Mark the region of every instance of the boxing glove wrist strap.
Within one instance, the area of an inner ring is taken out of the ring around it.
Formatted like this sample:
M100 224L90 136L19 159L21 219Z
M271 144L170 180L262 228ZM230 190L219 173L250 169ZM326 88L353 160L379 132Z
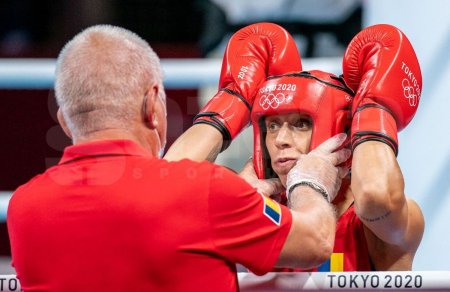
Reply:
M223 135L223 140L221 152L228 148L234 138L249 124L251 107L248 103L242 96L230 89L226 88L222 88L199 113L195 116L193 124L201 124L201 123L210 125L216 128Z
M217 113L209 112L203 112L195 116L195 120L193 124L206 124L212 126L218 130L222 135L223 139L222 148L221 146L220 152L222 152L226 149L228 148L231 143L232 139L229 131L228 130L220 120L215 117L215 116L219 115Z
M356 110L353 116L351 131L352 141L352 150L362 143L369 141L376 141L384 143L391 147L396 156L398 153L398 146L397 127L396 122L390 111L386 108L376 103L372 104L365 104Z

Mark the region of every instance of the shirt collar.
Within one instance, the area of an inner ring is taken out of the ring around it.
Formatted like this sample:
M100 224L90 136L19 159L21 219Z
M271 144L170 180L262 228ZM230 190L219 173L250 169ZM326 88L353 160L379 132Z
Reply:
M153 157L150 151L146 149L134 142L130 140L101 140L97 141L77 144L65 148L64 152L59 164L64 164L72 161L81 159L85 157L108 156L116 156L121 155L130 156L134 156Z

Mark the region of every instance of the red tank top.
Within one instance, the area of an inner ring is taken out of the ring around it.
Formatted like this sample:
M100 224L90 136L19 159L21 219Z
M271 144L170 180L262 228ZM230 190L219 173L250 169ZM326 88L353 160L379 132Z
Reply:
M354 211L354 207L353 205L338 219L337 224L335 242L332 256L325 262L316 269L307 270L275 269L279 272L294 271L308 271L331 272L354 271L369 271L373 270L365 237L363 224Z
M354 206L352 205L338 220L337 225L334 249L331 258L317 268L317 271L331 272L350 271L369 271L373 270L371 263L364 231L364 225L354 211Z

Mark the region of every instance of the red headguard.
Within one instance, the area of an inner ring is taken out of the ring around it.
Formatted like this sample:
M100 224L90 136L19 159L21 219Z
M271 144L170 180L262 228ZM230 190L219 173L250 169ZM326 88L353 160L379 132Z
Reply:
M267 116L299 112L309 115L312 121L312 134L310 146L310 151L327 139L338 133L346 131L350 128L351 122L350 110L353 91L347 87L343 79L329 73L314 70L269 77L261 86L255 98L251 116L254 134L254 155L253 160L255 170L259 178L268 178L273 176L270 158L265 146L265 137L266 131L263 117Z

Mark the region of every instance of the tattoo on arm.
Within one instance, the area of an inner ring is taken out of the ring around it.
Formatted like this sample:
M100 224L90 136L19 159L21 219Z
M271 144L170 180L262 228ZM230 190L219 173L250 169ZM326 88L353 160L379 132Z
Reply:
M359 218L367 222L373 222L382 220L388 217L391 213L390 209L389 211L382 215L374 218L369 218L362 215L359 215Z

